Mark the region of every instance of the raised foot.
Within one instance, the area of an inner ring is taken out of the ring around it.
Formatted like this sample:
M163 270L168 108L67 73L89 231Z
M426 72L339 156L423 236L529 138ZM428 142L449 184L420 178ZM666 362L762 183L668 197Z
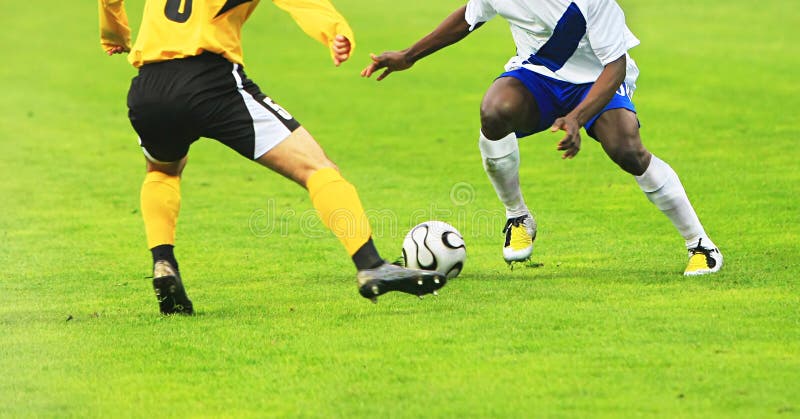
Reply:
M359 271L357 275L359 293L365 298L377 303L377 297L391 291L397 291L421 297L427 294L439 294L435 292L446 284L447 280L441 272L410 269L386 263L376 268Z

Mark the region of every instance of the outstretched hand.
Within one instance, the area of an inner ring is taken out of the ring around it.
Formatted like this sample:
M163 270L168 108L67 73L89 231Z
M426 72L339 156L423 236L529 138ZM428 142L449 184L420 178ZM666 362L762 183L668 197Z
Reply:
M369 77L375 72L381 69L386 69L377 77L377 81L381 81L394 71L400 71L405 70L411 67L414 63L407 59L404 52L396 51L388 51L377 56L374 54L370 54L372 63L362 70L361 75L363 77Z
M338 67L342 63L349 59L352 49L352 45L349 39L342 35L336 35L330 48L332 52L333 59L334 65Z
M553 133L562 130L566 132L565 136L558 144L557 150L565 151L561 159L571 159L575 157L580 150L581 142L580 129L580 125L576 119L567 115L567 116L556 119L550 129Z

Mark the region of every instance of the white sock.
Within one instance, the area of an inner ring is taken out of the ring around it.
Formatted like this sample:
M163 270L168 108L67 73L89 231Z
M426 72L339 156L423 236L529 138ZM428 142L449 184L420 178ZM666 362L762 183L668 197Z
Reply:
M666 163L653 155L650 164L645 172L640 176L635 176L637 182L650 201L669 218L685 240L687 248L696 247L701 238L703 247L712 248L716 247L706 234L703 227L698 218L675 171Z
M492 141L486 138L481 131L479 139L479 147L482 157L484 169L492 184L500 201L505 205L507 219L529 214L529 210L525 204L520 188L519 173L520 157L516 135L512 133L498 141Z

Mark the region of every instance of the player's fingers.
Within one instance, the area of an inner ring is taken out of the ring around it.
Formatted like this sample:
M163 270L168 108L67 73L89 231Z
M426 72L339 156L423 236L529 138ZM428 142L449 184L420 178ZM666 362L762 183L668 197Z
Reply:
M334 62L337 66L344 62L348 60L350 54L346 53L337 53L339 54L334 54Z
M371 76L377 68L375 63L372 63L363 69L361 73L362 76L367 78Z
M568 150L562 155L562 159L571 159L575 157L578 153L580 151L580 147L574 146Z
M390 73L391 75L392 70L387 69L382 73L381 73L377 79L377 81L380 81L387 77Z
M345 39L347 38L343 38L343 40L334 40L332 47L333 50L338 53L346 53L350 51L351 47L350 43Z
M565 136L559 141L558 145L558 149L561 150L565 150L572 146L574 143L574 137L571 133L567 132Z
M372 60L372 64L371 64L374 68L376 70L382 68L386 66L386 62L383 56L384 55L377 56L373 54L370 54L371 60Z

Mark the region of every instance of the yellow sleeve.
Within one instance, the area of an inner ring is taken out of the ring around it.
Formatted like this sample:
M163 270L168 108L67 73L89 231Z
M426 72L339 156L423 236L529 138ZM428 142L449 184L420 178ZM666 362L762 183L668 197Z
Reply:
M99 0L99 6L100 30L101 40L101 44L105 50L112 46L123 46L125 51L129 51L131 47L131 32L129 27L127 15L124 6L124 0Z
M351 28L345 19L334 7L328 0L272 0L275 5L289 13L305 33L322 43L330 48L336 35L343 35L350 41L351 47L351 54L355 47L355 40L353 32Z

